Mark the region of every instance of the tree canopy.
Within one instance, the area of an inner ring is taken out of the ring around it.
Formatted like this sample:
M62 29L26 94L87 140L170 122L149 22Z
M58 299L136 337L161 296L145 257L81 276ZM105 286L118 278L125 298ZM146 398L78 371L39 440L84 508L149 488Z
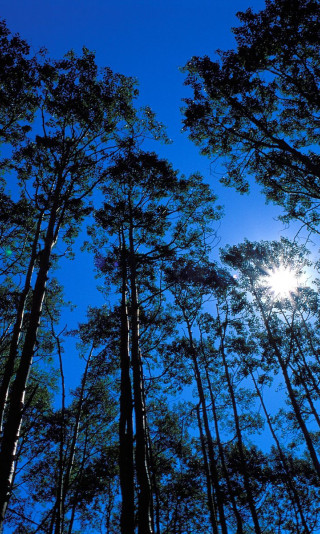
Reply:
M316 231L319 221L319 157L317 147L319 143L319 4L317 0L273 1L266 0L266 9L256 14L250 9L238 15L241 25L233 30L237 43L237 49L218 53L218 59L214 61L207 57L193 57L183 69L187 73L186 84L193 89L193 97L185 100L184 125L191 138L201 149L202 153L212 158L219 156L224 158L226 169L222 182L227 185L236 187L241 193L248 191L250 175L261 185L267 198L283 207L285 211L284 219L297 219Z
M235 242L218 251L218 225L223 213L215 194L197 170L185 177L155 150L158 142L169 142L164 127L149 107L137 108L138 85L134 79L98 67L94 54L84 47L81 55L69 52L61 59L51 60L44 51L31 56L28 44L0 23L0 110L3 178L1 182L0 231L0 533L96 534L320 534L320 341L319 262L303 243L288 239ZM299 220L314 234L319 233L320 166L317 144L319 133L319 3L314 0L267 0L264 11L239 13L240 26L234 30L238 48L220 53L218 59L192 58L184 69L195 96L186 100L184 124L191 138L208 157L223 157L227 167L223 182L246 193L251 176L262 186L267 198L283 207L283 220ZM103 304L99 306L91 294L86 296L87 314L73 329L65 322L67 306L58 268L65 260L82 262L78 243L92 256ZM82 372L78 382L69 376L69 360Z

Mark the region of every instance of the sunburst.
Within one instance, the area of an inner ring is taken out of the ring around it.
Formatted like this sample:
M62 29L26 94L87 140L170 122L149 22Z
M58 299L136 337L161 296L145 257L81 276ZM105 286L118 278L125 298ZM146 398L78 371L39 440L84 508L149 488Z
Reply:
M293 293L297 290L298 285L298 281L297 274L291 268L281 266L276 268L269 272L266 281L266 285L269 287L276 297L287 298Z

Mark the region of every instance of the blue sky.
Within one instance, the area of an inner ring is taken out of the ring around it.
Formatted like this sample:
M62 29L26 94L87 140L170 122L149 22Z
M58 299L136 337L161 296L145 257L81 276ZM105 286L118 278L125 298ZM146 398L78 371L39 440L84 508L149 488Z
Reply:
M222 187L218 181L222 168L199 155L198 150L181 131L181 99L189 94L183 84L184 76L179 70L194 55L205 55L214 56L215 50L232 48L235 43L230 27L237 25L236 12L252 7L256 12L264 7L264 0L200 0L196 3L190 0L117 0L57 0L1 0L0 14L12 32L19 32L28 42L35 53L41 46L47 48L49 55L58 58L71 48L80 53L83 46L95 51L99 65L111 67L115 71L138 78L140 90L139 104L150 106L167 128L173 143L168 146L158 146L157 151L171 161L174 167L187 175L199 170L219 196L219 202L225 206L225 215L219 230L222 245L240 243L245 237L252 240L269 239L278 239L283 232L283 225L274 219L280 211L272 205L266 206L256 187L250 196L241 196L231 189ZM92 258L78 254L76 261L65 261L59 275L66 288L66 298L78 303L78 314L69 315L70 328L74 328L79 316L84 315L86 307L102 301L95 288Z
M184 76L179 70L194 55L205 55L214 56L215 50L233 47L235 42L230 27L237 25L236 12L245 10L249 7L258 10L264 7L264 0L201 0L196 3L190 0L120 0L116 3L106 0L2 0L0 14L6 20L11 31L20 33L29 43L35 51L44 46L52 57L60 57L71 48L80 53L82 46L96 51L98 64L108 66L120 73L136 77L139 81L141 105L148 105L156 112L158 117L167 127L169 136L173 141L172 145L165 147L157 147L158 151L172 162L174 167L186 174L199 170L217 192L221 203L225 205L226 216L220 230L222 243L237 243L245 237L253 240L260 239L278 238L283 227L272 220L279 211L271 206L265 207L263 199L256 190L251 197L241 197L231 189L226 189L219 185L217 168L207 159L198 155L198 151L181 131L181 114L182 98L188 96L188 89L183 86Z

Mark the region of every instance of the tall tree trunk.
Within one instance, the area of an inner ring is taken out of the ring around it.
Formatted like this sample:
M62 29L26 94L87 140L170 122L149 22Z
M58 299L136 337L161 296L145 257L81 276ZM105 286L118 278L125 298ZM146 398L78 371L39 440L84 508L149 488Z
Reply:
M256 534L262 534L252 491L250 479L248 473L243 443L242 432L240 426L238 411L234 390L227 363L224 347L224 342L225 332L220 321L219 310L217 309L221 332L220 353L222 357L225 375L232 405L239 453L242 469L242 474L245 491L247 496L248 504L251 514Z
M217 524L215 508L214 501L212 493L212 487L209 466L208 462L206 446L204 438L201 420L199 404L196 407L197 418L198 422L198 426L200 435L201 447L203 456L204 466L206 477L207 497L208 501L208 505L210 516L210 520L212 528L212 533L217 534Z
M285 482L288 488L288 491L290 498L295 506L297 507L301 520L302 525L304 529L303 534L311 534L305 519L301 502L300 498L294 483L292 479L292 474L291 470L276 434L273 427L270 417L265 404L260 390L254 376L250 370L250 374L254 384L257 394L259 398L272 436L276 444L280 459L285 472L286 476Z
M84 445L81 466L80 464L79 476L78 487L75 492L75 494L73 498L73 503L72 507L70 520L68 528L68 534L72 534L73 526L75 518L76 510L77 510L78 502L79 488L81 487L81 483L83 476L84 468L87 457L88 434L86 429L85 436Z
M309 389L301 373L299 373L294 368L293 372L295 376L298 376L298 378L301 383L305 393L305 396L308 401L312 415L313 415L316 422L317 422L319 429L320 427L320 418L317 410L315 406Z
M237 530L236 534L243 534L243 525L241 516L239 512L233 491L229 474L226 464L225 460L225 456L220 436L218 420L215 402L210 379L208 372L207 364L205 368L206 375L209 391L211 403L213 417L215 428L216 437L222 468L228 490L232 508L236 519L237 526Z
M121 524L121 534L134 534L135 527L134 514L134 470L133 437L133 419L132 421L133 404L130 371L129 327L128 311L127 308L127 273L126 252L124 238L122 235L121 260L122 290L121 311L121 328L120 351L121 383L120 381L120 409L119 432L119 456L120 484L122 500L120 524Z
M90 363L94 347L92 346L86 362L85 370L82 377L80 393L72 439L68 459L64 458L62 460L62 467L66 466L65 468L65 472L62 471L60 486L58 489L58 495L59 501L56 503L59 504L59 508L57 507L60 516L59 523L62 532L64 532L65 516L65 503L70 484L70 479L72 471L74 467L74 461L77 442L84 398L86 382Z
M286 364L283 358L276 342L273 336L270 326L260 299L253 287L252 291L258 305L267 333L268 339L280 366L282 371L289 397L289 398L299 426L304 436L307 447L314 467L319 477L320 477L320 464L309 432L302 416L300 408L298 403L291 383Z
M14 365L16 360L18 347L23 321L26 301L31 285L31 281L37 254L37 250L43 218L43 210L39 216L31 250L30 258L27 271L23 289L19 297L16 317L13 328L8 357L5 366L0 388L0 436L2 436L4 417L8 395L10 381L14 373Z
M60 195L63 182L62 175L57 181L54 199L49 220L45 240L44 247L41 252L38 272L33 293L29 323L25 337L18 369L11 389L9 409L4 428L0 456L0 464L2 467L0 474L0 532L2 531L4 519L9 501L11 496L12 484L15 468L16 452L19 439L24 407L25 394L37 340L37 336L48 277L52 249L57 239L62 218L61 214L57 224Z
M209 424L205 396L203 388L201 376L195 351L190 321L182 309L187 326L191 355L193 363L199 398L201 405L206 438L208 445L208 452L210 469L213 491L215 492L217 503L217 507L219 514L219 521L221 528L222 534L227 534L228 532L225 518L224 507L220 487L216 461L214 454L213 442Z
M138 534L153 534L152 501L152 495L151 480L148 462L148 452L146 416L146 409L144 399L144 389L142 365L140 349L139 318L139 308L137 287L136 283L137 279L136 263L132 219L132 213L130 213L131 218L131 222L129 230L129 269L131 300L131 330L132 338L131 342L132 360L134 401L136 432L136 442L135 455L137 480L139 489L138 498Z
M293 327L294 315L293 313L292 319L292 323L290 323L281 306L281 313L285 320L290 332L292 339L295 343L297 348L303 364L302 367L297 357L296 362L297 368L293 365L291 367L293 373L295 377L298 377L298 380L301 384L305 392L306 399L307 399L312 413L319 427L320 427L320 418L315 406L312 398L310 389L303 375L304 371L308 377L308 381L312 384L313 391L317 393L318 397L320 397L320 392L317 381L315 379L314 375L311 371L305 358L304 351L298 338Z
M65 383L61 347L59 336L55 335L52 318L51 320L52 328L52 336L56 339L58 350L61 381L62 402L61 403L61 426L60 433L59 456L59 470L56 506L56 511L55 534L62 534L64 529L64 502L63 498L64 488L64 470L65 460L64 456L65 438Z
M155 525L154 530L155 528L155 534L161 534L160 519L160 494L159 487L157 481L155 467L154 459L152 451L151 440L149 432L147 432L148 444L150 468L151 472L152 488L154 494L155 500L154 513ZM148 431L148 427L147 430Z
M301 318L303 326L304 326L307 338L312 352L313 356L319 365L320 365L320 361L319 352L315 347L314 345L314 341L313 337L310 333L309 327L308 326L306 322L302 312L299 310L297 310L297 311Z
M26 388L31 367L37 338L37 335L47 279L52 242L48 243L42 254L39 271L34 291L29 325L26 333L25 340L20 361L15 380L12 387L10 404L6 423L4 428L0 458L0 464L2 467L0 475L0 533L11 493L11 485L15 467L15 458L17 446L19 438L23 412Z

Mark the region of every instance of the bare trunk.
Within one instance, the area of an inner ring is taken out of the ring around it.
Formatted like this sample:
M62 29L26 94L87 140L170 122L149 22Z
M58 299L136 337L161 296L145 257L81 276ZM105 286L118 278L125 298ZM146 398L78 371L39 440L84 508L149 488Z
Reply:
M152 489L154 494L155 500L154 514L155 518L155 534L161 534L160 521L160 495L159 488L157 482L155 469L154 464L154 458L152 453L152 449L150 436L149 432L147 433L148 437L149 460L151 472L152 485Z
M60 449L60 473L59 482L57 490L57 499L54 512L55 518L55 534L61 534L64 532L65 518L65 503L70 484L70 479L74 464L75 453L78 437L80 423L84 398L84 394L85 388L89 365L93 351L93 347L92 346L87 361L81 383L80 397L79 399L75 422L68 460L64 457L63 451L64 445L64 437L62 436L62 446ZM61 371L62 369L61 350L59 352ZM64 399L63 401L63 407L64 405Z
M232 405L235 425L239 453L242 469L242 474L245 491L247 496L248 504L251 514L256 534L262 534L252 491L250 479L248 473L242 437L242 432L240 426L238 411L234 390L231 378L230 376L224 348L224 332L221 326L221 334L220 353L222 357L225 375ZM219 309L218 311L218 318L219 316Z
M267 333L270 344L277 358L283 374L289 397L295 415L300 428L304 436L307 447L314 467L319 477L320 477L320 464L309 432L305 423L291 383L286 364L283 359L280 351L274 338L267 318L260 300L253 287L253 293L260 310Z
M16 360L19 341L23 322L26 300L30 289L32 276L37 255L37 249L43 217L43 212L41 212L38 222L32 246L31 253L23 290L20 295L15 322L13 328L8 357L6 362L1 384L0 389L0 436L2 436L4 417L8 395L10 381L14 373L14 365Z
M302 348L299 340L293 328L293 324L290 324L290 322L281 307L281 311L286 323L290 330L291 336L295 343L302 361L303 365L302 367L299 361L297 361L297 369L292 365L292 370L295 376L297 376L305 392L306 398L307 399L312 413L319 427L320 427L320 418L318 413L316 409L312 398L310 389L302 373L305 372L312 386L313 391L317 393L318 397L320 396L320 392L317 381L315 379L314 375L311 371L305 357L303 348Z
M63 530L64 516L64 504L63 500L64 484L64 465L65 461L64 457L65 435L65 383L63 367L61 348L60 341L59 337L55 335L54 328L52 322L52 335L56 340L58 348L59 361L61 381L62 402L61 403L61 424L60 435L59 458L59 472L57 492L56 509L55 534L62 534Z
M267 410L264 402L263 397L259 389L256 381L252 372L250 372L257 393L259 398L272 436L276 444L279 455L281 462L286 474L286 484L288 488L288 492L291 499L296 506L301 519L301 522L304 529L304 534L310 534L310 531L307 525L304 515L299 495L297 491L294 483L292 479L292 473L279 441L274 430L269 414Z
M144 399L144 389L142 365L140 350L139 333L139 308L136 281L136 264L132 223L129 230L130 276L131 306L131 324L132 338L131 342L132 358L133 380L134 403L136 431L136 443L135 454L137 479L139 491L138 496L138 534L153 534L152 501L152 496L151 481L148 462L147 438L146 425L146 411Z
M121 534L134 534L135 527L134 520L134 473L133 450L133 419L132 421L133 404L130 371L129 332L129 324L127 306L127 272L126 257L123 238L122 249L122 263L121 267L122 273L122 290L121 313L121 329L120 352L121 379L119 435L119 457L120 485L122 498L121 517L120 521L121 525Z
M197 405L196 408L198 424L200 436L201 446L203 457L206 479L208 505L210 516L210 520L213 534L217 534L217 523L214 502L212 491L210 472L209 467L206 448L201 421L199 405Z
M230 498L232 508L236 519L237 527L237 534L243 534L243 528L242 519L238 509L231 483L228 470L226 465L224 452L223 447L220 436L217 413L216 410L215 401L209 376L207 366L206 369L206 375L210 396L211 403L214 422L215 427L216 437L221 463L227 486Z
M75 518L76 511L78 503L77 498L78 500L78 491L77 489L73 498L73 502L70 521L68 529L68 534L72 534L73 526ZM87 433L86 431L85 437L84 448L82 458L82 460L79 472L79 478L78 487L81 487L81 480L83 475L84 467L86 460L88 437Z
M20 360L15 379L13 383L10 395L10 401L6 423L4 427L0 456L0 465L3 466L0 473L0 533L2 528L8 504L11 496L12 484L15 468L17 447L19 439L24 407L25 394L37 340L37 336L48 277L52 249L56 241L61 221L61 217L57 225L57 216L59 205L59 198L62 185L63 179L62 177L58 180L55 192L55 196L47 229L44 247L41 253L39 267L32 298L29 324L26 332Z
M21 357L15 380L13 384L10 396L11 400L8 412L7 420L4 428L0 458L0 463L2 467L0 475L0 531L5 515L7 507L11 494L11 487L15 466L15 459L23 413L26 388L31 367L36 343L46 285L50 258L53 241L47 240L46 246L42 254L38 275L34 290L30 318L30 322L26 334Z
M201 376L194 347L193 339L190 322L184 313L184 317L187 325L192 359L193 363L199 398L201 405L206 438L207 439L208 447L209 464L213 490L215 492L217 503L217 507L219 514L219 521L221 528L222 534L227 534L228 532L225 518L224 507L222 499L216 461L214 455L213 441L210 429L205 398ZM216 525L217 533L219 528Z

